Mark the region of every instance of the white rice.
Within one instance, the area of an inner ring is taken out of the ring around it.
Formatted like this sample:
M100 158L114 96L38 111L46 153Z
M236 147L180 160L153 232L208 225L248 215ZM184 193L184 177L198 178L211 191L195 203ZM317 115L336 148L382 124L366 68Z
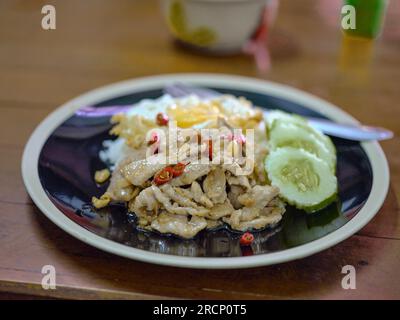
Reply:
M140 115L148 119L153 119L160 112L166 112L167 108L175 103L175 100L169 95L164 95L159 98L155 99L145 99L134 105L131 106L133 107L126 112L128 116ZM104 149L99 152L99 156L102 161L108 163L112 164L111 170L121 159L125 157L129 149L129 148L125 143L125 138L118 138L115 140L104 140L103 145Z

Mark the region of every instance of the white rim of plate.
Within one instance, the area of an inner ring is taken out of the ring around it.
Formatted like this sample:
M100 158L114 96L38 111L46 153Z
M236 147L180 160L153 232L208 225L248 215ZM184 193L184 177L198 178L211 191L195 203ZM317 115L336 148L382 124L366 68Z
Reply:
M291 87L262 80L239 76L200 73L202 74L175 74L147 77L128 80L105 86L91 91L71 100L58 108L44 119L34 131L25 147L22 160L22 175L27 190L30 196L39 209L53 222L62 229L76 238L99 249L121 256L150 263L181 267L218 269L219 268L245 268L276 264L302 258L317 253L337 244L354 234L368 223L375 215L381 207L386 197L389 186L389 170L387 160L378 142L365 142L361 144L371 163L373 175L373 183L371 192L366 202L357 215L339 229L321 238L299 246L281 251L243 257L187 257L151 252L130 247L99 236L78 225L61 212L51 201L46 194L40 182L38 171L38 159L43 146L47 139L56 128L73 114L75 110L83 106L92 105L105 100L141 91L162 88L168 83L179 81L199 85L251 91L271 95L295 102L317 111L335 121L345 123L358 123L354 118L334 105L312 95Z

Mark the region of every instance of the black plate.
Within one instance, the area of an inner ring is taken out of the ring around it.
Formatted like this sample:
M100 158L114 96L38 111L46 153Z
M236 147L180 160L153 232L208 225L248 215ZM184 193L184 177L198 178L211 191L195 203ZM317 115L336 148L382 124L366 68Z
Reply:
M255 233L255 240L251 248L241 249L238 241L240 234L232 231L225 227L211 231L202 231L194 239L184 240L177 237L142 231L135 228L135 219L133 215L129 215L123 205L115 205L95 212L90 205L91 197L103 194L107 186L97 186L93 179L94 172L105 167L98 156L103 141L112 138L108 134L110 126L108 117L92 119L73 116L57 128L46 141L39 158L39 175L42 186L53 203L67 216L79 225L100 236L132 247L149 251L182 256L221 257L228 257L274 252L301 245L320 238L342 226L357 214L367 199L372 187L372 172L369 160L359 143L338 139L333 139L338 154L337 173L339 188L339 200L320 212L309 215L302 211L289 207L280 225L273 229L266 229ZM257 106L297 113L301 115L324 118L322 115L294 102L275 97L253 92L212 88L221 92L245 97L253 102ZM101 102L98 106L133 104L145 98L156 98L162 95L162 89L142 92L124 96Z

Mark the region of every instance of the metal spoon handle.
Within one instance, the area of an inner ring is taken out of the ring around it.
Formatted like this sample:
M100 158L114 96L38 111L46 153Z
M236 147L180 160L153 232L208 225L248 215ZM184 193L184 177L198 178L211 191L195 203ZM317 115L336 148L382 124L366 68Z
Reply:
M356 124L345 124L333 122L328 120L313 118L308 118L309 123L314 127L329 135L350 140L361 141L378 140L382 140L391 139L393 136L393 132L384 128L368 126Z

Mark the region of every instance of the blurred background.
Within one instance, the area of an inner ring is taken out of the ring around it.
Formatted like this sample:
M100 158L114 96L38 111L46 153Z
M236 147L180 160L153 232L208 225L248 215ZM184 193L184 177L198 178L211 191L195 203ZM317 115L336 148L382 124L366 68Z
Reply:
M299 1L279 0L260 1L256 0L145 0L85 0L54 1L32 0L2 0L0 4L0 61L2 70L0 81L0 97L18 101L49 104L53 107L88 89L118 80L154 74L177 72L220 72L260 77L292 85L326 98L358 115L365 102L372 103L371 98L382 107L382 112L391 112L385 107L389 92L382 96L380 86L384 83L386 91L395 90L400 76L398 71L400 40L400 0L389 1L384 25L381 36L372 39L369 43L358 46L345 41L340 23L340 12L343 0L303 0ZM46 30L41 29L41 7L47 4L55 5L56 11L56 30ZM343 69L352 67L350 61L361 61L368 78L355 83L353 77L359 77ZM258 36L253 34L253 43L242 43L243 51L238 45L242 32L264 24L265 28L258 28ZM373 12L385 0L347 1L370 3L371 19L376 21L385 12ZM376 93L363 97L354 92L356 84ZM246 10L249 3L257 3L256 7L267 4L265 18L258 9ZM193 43L204 45L206 50L192 48ZM218 37L213 27L223 31ZM257 49L268 44L267 50ZM348 100L354 95L358 96L356 100ZM186 40L190 45L182 45ZM262 45L254 45L261 41Z
M303 0L299 1L281 0L120 0L113 1L99 0L78 1L3 0L0 5L1 49L0 56L3 69L10 70L13 79L23 72L30 76L29 71L41 71L43 75L52 72L63 72L62 82L66 82L78 72L91 89L94 85L103 84L101 77L113 80L159 73L180 72L225 72L263 77L311 90L307 84L317 78L326 90L337 84L340 58L345 59L360 58L360 53L344 40L340 23L340 11L343 3L355 4L368 12L371 26L384 17L385 10L378 7L388 3L385 25L375 27L378 32L383 29L382 36L370 42L378 42L364 47L365 59L369 58L367 50L373 50L375 65L371 67L376 71L376 66L382 67L393 62L381 57L392 52L394 58L400 46L400 1L370 0ZM57 25L56 30L42 30L40 23L42 18L41 7L51 3L56 9ZM254 38L247 42L260 42L269 49L259 60L269 60L271 64L262 61L257 64L253 56L260 52L244 41L247 34ZM76 93L63 86L61 96L67 98ZM37 100L44 88L30 86L36 91ZM13 90L18 91L11 78L7 77ZM370 35L367 30L363 35L373 39L375 35ZM265 15L261 11L261 6L266 6ZM348 57L341 57L345 52ZM30 70L23 69L29 66Z

